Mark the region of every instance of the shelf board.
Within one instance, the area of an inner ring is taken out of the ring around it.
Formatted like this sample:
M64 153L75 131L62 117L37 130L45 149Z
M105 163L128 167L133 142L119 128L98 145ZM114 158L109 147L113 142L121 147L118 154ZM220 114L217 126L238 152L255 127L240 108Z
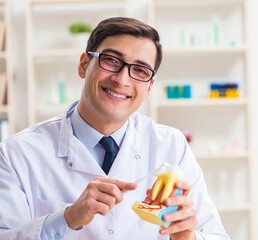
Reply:
M244 46L240 46L230 47L224 46L226 47L198 47L178 48L168 48L164 47L164 55L167 56L171 56L190 55L188 56L195 55L225 55L240 54L242 55L246 53L247 52L247 48Z
M231 106L244 106L248 104L248 99L244 98L230 99L220 98L222 99L167 99L159 100L156 102L155 103L157 107L195 107L193 106L199 107L218 106L226 106L224 107Z
M51 49L35 50L33 51L32 56L36 58L47 57L69 57L78 56L79 58L80 54L85 50L79 49L63 49L59 48L61 49Z
M125 0L98 0L100 1L92 0L31 0L29 1L33 4L47 4L68 3L98 3L98 4L103 3L110 3L117 2L115 3L119 2L117 3L125 2Z
M193 7L199 7L197 8L204 7L217 6L221 6L226 7L224 6L230 5L243 4L245 0L191 0L193 1L185 0L154 0L155 7L188 7L186 8Z
M198 161L202 161L207 160L207 161L212 160L220 160L235 159L248 158L249 156L248 152L235 152L229 153L225 152L227 153L209 153L199 154L195 154L195 156Z
M246 203L242 203L244 204L216 204L217 208L219 212L234 212L238 211L239 212L246 211L250 211L251 209L251 208L250 204Z

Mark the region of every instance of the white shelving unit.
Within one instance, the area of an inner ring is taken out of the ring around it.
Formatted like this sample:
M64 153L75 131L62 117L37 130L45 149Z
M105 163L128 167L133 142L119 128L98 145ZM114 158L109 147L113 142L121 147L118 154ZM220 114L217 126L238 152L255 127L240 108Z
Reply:
M68 26L74 22L86 22L92 24L93 27L101 20L108 17L126 15L127 5L127 0L102 0L98 1L90 0L29 0L27 10L27 45L28 67L28 92L29 114L29 123L30 125L60 113L74 100L79 99L82 82L77 73L77 68L79 61L80 54L86 49L86 40L83 42L79 42L68 32Z
M150 115L158 122L178 128L183 131L190 131L192 135L191 147L204 172L210 194L219 210L226 229L232 239L237 240L246 239L255 240L253 214L256 208L252 198L252 168L254 159L252 152L250 114L251 114L250 99L251 80L249 72L249 50L247 25L248 21L248 0L207 0L150 0L148 7L149 23L157 28L160 33L164 51L163 63L158 73L155 85L155 89L150 102ZM209 98L210 83L225 83L223 82L238 83L240 98L219 98L213 99ZM178 98L168 99L165 89L169 85L190 85L192 97L188 98Z
M12 61L11 30L11 24L12 26L11 19L10 9L11 7L9 1L0 0L0 20L2 24L2 28L4 26L3 36L0 36L4 38L4 44L0 48L0 69L1 81L6 81L7 87L7 102L0 102L0 140L7 137L15 131L14 121L13 102L13 95L14 97L13 89L14 81Z

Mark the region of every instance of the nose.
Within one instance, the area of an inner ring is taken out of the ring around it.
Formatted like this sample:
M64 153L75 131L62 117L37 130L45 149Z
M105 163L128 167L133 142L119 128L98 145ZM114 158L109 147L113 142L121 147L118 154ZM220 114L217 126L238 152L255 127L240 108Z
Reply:
M129 65L124 65L122 69L117 73L114 74L111 79L115 82L120 85L127 86L129 86L131 84L132 80L129 74Z

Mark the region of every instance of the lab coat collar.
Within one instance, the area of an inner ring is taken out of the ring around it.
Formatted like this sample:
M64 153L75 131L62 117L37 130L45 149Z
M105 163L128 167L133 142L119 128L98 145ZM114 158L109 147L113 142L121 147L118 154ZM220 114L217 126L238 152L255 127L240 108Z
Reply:
M84 145L73 135L73 131L71 121L69 116L72 112L77 104L76 101L62 116L60 129L58 141L58 157L67 157L67 166L73 169L91 174L107 177L106 175L92 155ZM135 120L130 117L128 124L128 128L124 138L123 143L113 164L109 172L108 176L114 178L118 178L121 173L125 174L124 178L128 179L133 175L131 171L135 170L135 165L137 161L141 159L140 151L140 139L139 134L136 128Z
M69 117L69 116L73 111L78 102L78 101L74 103L73 103L63 115L61 120L61 124L59 133L58 142L58 154L57 152L58 157L64 157L68 156L68 148L69 138L70 134L73 134L73 132L70 118Z
M92 155L84 145L74 136L70 116L76 106L78 102L73 103L67 111L62 116L60 129L58 141L58 157L67 158L67 167L73 170L84 172L96 175L104 176L105 174Z

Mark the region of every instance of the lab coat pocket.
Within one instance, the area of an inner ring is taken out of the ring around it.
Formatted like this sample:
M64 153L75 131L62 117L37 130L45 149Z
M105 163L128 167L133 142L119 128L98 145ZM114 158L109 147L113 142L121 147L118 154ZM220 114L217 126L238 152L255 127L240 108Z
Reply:
M71 203L57 202L53 202L46 200L42 199L38 199L36 209L36 217L44 216L58 211L67 207L71 205Z

